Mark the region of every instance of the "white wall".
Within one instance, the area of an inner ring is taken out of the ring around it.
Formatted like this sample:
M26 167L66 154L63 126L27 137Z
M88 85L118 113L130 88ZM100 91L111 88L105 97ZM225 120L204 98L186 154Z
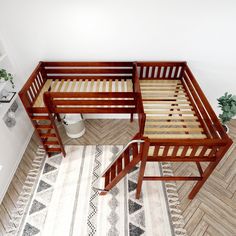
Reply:
M236 93L236 35L235 31L236 13L236 0L230 0L146 0L68 0L0 0L0 30L7 43L10 53L20 69L25 80L39 60L186 60L189 64L214 108L216 108L216 98L220 96L226 91Z

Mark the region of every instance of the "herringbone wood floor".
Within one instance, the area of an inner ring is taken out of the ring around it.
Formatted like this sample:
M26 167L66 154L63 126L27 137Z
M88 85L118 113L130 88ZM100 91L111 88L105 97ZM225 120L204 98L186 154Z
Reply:
M236 149L234 149L231 154L225 157L200 191L194 200L188 200L187 196L194 182L177 182L179 196L184 217L186 223L185 226L189 235L194 235L199 236L203 235L222 236L231 236L236 235ZM86 120L86 133L82 138L73 140L67 137L60 124L59 127L64 144L80 144L84 145L89 144L124 144L128 142L137 131L137 122L130 123L128 120ZM33 136L29 144L20 164L6 195L0 207L0 235L5 235L5 228L10 219L10 214L14 208L28 171L31 167L33 153L35 153L39 142L36 136ZM176 175L191 175L195 174L196 170L194 165L185 163L177 164L173 164L173 170ZM236 121L229 126L236 142Z

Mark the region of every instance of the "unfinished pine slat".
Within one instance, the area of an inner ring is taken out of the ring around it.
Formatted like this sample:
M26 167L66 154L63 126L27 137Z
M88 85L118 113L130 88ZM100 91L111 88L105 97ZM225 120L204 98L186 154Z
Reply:
M102 92L106 92L106 80L103 80L102 87Z
M190 127L195 126L200 126L200 122L193 121L189 122L191 121L187 122L186 121L182 122L166 122L154 121L148 120L145 125L145 127L154 126L159 126L163 125L164 127L164 125L173 126L192 126Z
M144 136L146 136L152 139L203 139L207 138L206 135L202 134L156 134L144 133Z
M77 91L75 92L81 92L80 89L81 91L82 82L84 81L80 80L79 79Z
M143 103L145 107L146 104L154 104L158 105L167 104L180 105L187 104L191 104L190 101L186 100L187 101L145 101L144 99Z
M151 88L160 89L177 89L175 88L183 89L183 86L179 84L156 84L152 83L154 84L140 84L140 87L143 89L153 89Z
M130 80L126 80L127 86L127 92L132 92L133 91L132 86L132 81Z
M73 92L74 92L74 90L76 83L76 79L74 79L71 86L70 91Z
M168 85L166 86L156 86L154 83L153 85L147 86L142 86L141 84L140 88L142 89L142 92L149 92L147 91L154 92L175 92L173 91L178 92L185 92L185 89L182 87L178 87L177 85L173 86Z
M143 99L144 100L156 100L154 99L161 100L170 100L168 101L173 100L186 100L189 98L182 96L174 97L170 97L166 96L164 97L159 96L161 97L157 96L145 96L144 94Z
M93 92L94 86L94 80L92 79L90 83L90 91L88 92Z
M57 92L61 92L62 87L64 83L64 79L63 78L60 82L59 86L57 90Z
M115 92L118 92L119 90L119 83L118 82L120 81L116 80L115 81Z
M153 84L153 83L155 84L159 84L157 83L162 84L172 84L170 83L174 84L181 83L181 80L173 79L164 80L158 79L153 79L149 78L148 80L142 79L140 80L140 84L150 84L148 83Z
M44 106L43 97L44 92L48 91L52 82L52 79L48 79L45 83L42 89L35 102L33 106L34 107L40 107Z
M84 82L83 91L81 92L87 92L88 83L88 79L87 78Z
M121 81L121 92L125 92L125 80L123 78Z
M147 120L197 120L199 119L195 116L156 116L148 115L147 113Z
M153 110L144 108L145 113L148 114L164 114L162 115L167 114L195 114L195 112L193 111L178 111L162 110L163 111L157 110Z
M65 85L64 90L64 92L69 92L71 91L67 91L70 83L70 80L66 80L65 83L64 87Z
M179 105L175 106L169 105L170 106L158 104L145 104L145 109L154 109L159 110L157 109L161 110L166 109L171 109L175 110L178 109L182 110L180 109L185 110L191 110L193 109L192 106L188 105L184 105L180 106Z
M146 131L149 132L163 132L164 130L168 132L173 132L171 131L178 132L203 132L203 129L201 128L187 128L179 127L181 128L160 127L145 127L145 133Z
M57 79L54 81L53 82L51 87L51 91L54 92L56 91L56 88L58 84L59 80Z
M95 92L99 92L100 84L100 80L97 80L96 88Z
M112 80L109 80L108 92L112 92Z

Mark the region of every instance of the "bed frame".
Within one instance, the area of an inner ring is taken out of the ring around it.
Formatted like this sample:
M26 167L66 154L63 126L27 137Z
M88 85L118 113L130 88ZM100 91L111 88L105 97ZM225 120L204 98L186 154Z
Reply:
M186 62L40 62L20 92L19 95L30 118L41 140L43 147L49 156L59 152L66 155L55 120L60 121L60 113L128 113L132 122L134 113L138 115L139 130L132 140L103 173L105 179L101 194L104 194L117 184L137 163L141 162L136 197L139 198L143 181L163 180L167 181L180 180L185 181L192 180L197 182L188 197L192 200L201 187L230 147L233 142L226 133L189 68ZM200 176L144 176L146 162L195 162ZM201 162L209 162L207 168L202 169Z

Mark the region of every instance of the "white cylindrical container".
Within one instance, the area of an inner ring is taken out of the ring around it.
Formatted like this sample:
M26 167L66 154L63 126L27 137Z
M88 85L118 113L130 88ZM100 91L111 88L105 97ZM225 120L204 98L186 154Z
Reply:
M65 114L64 119L63 117L63 122L66 132L67 135L71 138L78 138L82 136L85 132L85 127L83 119L81 115L82 114Z

